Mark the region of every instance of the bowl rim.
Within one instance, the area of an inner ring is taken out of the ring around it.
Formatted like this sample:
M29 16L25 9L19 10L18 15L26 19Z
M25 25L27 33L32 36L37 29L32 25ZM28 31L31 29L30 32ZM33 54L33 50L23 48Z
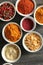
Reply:
M34 30L36 27L36 23L33 17L29 16L30 17L25 16L27 17L23 17L20 22L20 26L22 30L26 32L30 32ZM30 30L25 30L22 25L23 20L25 19L28 18L32 20L34 25L32 29Z
M23 14L19 12L17 7L20 0L17 0L15 5L17 13L22 16L28 16L32 15L36 8L36 1L35 0L31 0L34 2L34 8L32 12L28 14Z
M6 20L2 18L0 18L0 20L4 21L8 22L6 21L10 21L15 17L16 13L16 9L15 6L12 2L8 1L4 1L2 2L1 2L0 6L5 3L8 3L13 6L14 10L14 14L13 17L12 17L8 20Z
M37 7L34 12L34 18L37 24L42 25L43 25L43 24L38 22L38 19L37 21L35 16L36 12L39 8L43 7L43 5L41 5Z
M27 33L25 34L22 41L22 44L25 50L32 53L38 52L40 49L41 51L41 49L43 46L43 41L42 36L39 32L33 31L29 33ZM30 33L35 33L39 35L41 39L41 44L40 48L34 51L29 50L25 44L24 42L25 38L28 34L32 34Z
M12 22L7 23L3 28L2 31L2 36L4 40L10 43L16 43L20 41L22 37L22 33L23 35L21 28L18 23ZM20 29L21 34L20 38L16 41L15 42L11 41L8 40L5 36L4 31L7 25L8 26L10 24L16 24Z
M4 63L3 65L9 64L10 65L14 65L10 63Z
M4 45L3 49L2 47L1 55L4 61L8 62L9 63L14 63L18 61L20 59L21 55L21 51L20 47L16 44L11 44L7 43L9 44ZM14 45L18 48L19 52L19 55L17 59L13 60L12 61L7 59L5 56L5 48L10 45Z

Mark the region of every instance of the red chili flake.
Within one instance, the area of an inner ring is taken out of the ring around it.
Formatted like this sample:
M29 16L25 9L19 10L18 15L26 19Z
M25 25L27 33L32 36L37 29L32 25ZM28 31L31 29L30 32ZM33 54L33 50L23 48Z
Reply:
M0 18L2 18L6 20L7 20L14 16L14 11L15 13L14 8L11 4L7 3L5 3L1 5L0 8Z

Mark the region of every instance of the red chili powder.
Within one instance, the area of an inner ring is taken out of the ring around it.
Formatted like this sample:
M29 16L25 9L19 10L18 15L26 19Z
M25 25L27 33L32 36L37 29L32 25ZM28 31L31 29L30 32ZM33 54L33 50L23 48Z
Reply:
M22 25L25 30L31 30L33 28L34 24L32 20L27 18L23 20Z
M32 12L34 8L34 2L31 0L20 0L20 2L18 4L18 11L23 14L28 14Z

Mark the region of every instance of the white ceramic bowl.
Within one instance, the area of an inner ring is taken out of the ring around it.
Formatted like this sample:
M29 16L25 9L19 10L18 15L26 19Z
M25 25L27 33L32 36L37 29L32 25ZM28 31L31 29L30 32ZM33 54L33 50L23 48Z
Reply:
M8 1L5 1L1 3L0 6L4 4L4 3L8 3L13 6L14 10L14 14L12 18L8 20L6 20L2 18L0 18L2 21L10 21L14 18L16 14L16 10L14 4Z
M26 14L26 15L19 12L18 9L18 4L20 0L17 0L16 4L15 5L17 13L22 16L27 16L32 15L34 11L36 8L36 4L35 0L31 0L34 2L34 7L33 11L29 14Z
M22 36L22 32L21 28L18 24L14 22L10 22L10 23L8 23L3 27L2 31L2 35L5 41L9 42L10 43L17 43L19 40L20 42L20 40ZM13 24L15 24L20 28L21 34L20 38L16 41L14 42L8 40L5 36L4 31L7 25L11 24L12 23Z
M14 65L9 63L5 63L2 65L8 65L6 64L10 65Z
M43 7L43 5L40 6L38 6L35 11L34 14L34 19L39 25L43 25L43 24L39 23L38 20L37 21L35 15L37 10L42 7Z
M30 32L34 30L36 27L36 23L33 17L29 16L30 17L25 17L21 19L20 25L22 30L26 32ZM34 26L33 27L31 30L25 30L22 25L23 20L25 19L28 18L33 21Z
M39 51L42 47L43 45L42 35L39 33L35 31L32 31L32 32L25 34L25 36L23 38L22 43L25 50L32 53L35 52ZM24 41L27 35L32 34L30 33L35 33L39 35L41 39L41 43L42 43L39 49L35 50L36 51L31 51L30 48L29 50L27 46L26 46Z
M5 55L5 50L7 46L12 45L10 44L6 44L2 49L1 53L2 57L4 60L5 61L9 63L14 63L18 61L20 59L21 55L21 50L19 46L15 44L11 44L17 47L19 51L19 55L18 58L12 61L13 60L8 60Z

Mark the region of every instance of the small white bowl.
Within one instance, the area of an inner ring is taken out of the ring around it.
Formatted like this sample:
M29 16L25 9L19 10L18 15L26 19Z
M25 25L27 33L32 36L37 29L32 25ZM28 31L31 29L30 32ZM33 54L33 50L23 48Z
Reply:
M10 43L17 43L19 40L20 42L20 40L22 37L22 32L21 28L18 24L14 22L9 22L11 23L7 23L3 28L2 31L2 35L4 40ZM10 24L15 24L20 28L21 34L20 38L16 41L14 42L8 40L5 36L4 32L5 28Z
M43 24L39 23L38 20L37 21L35 15L37 10L42 7L43 7L43 5L40 6L38 6L35 11L34 14L34 19L39 25L43 25Z
M5 1L1 3L0 6L4 4L4 3L8 3L13 6L14 10L14 14L12 18L7 20L3 19L4 18L0 18L2 21L10 21L14 18L16 14L16 10L14 4L9 1Z
M25 36L23 38L22 43L25 50L32 53L35 52L39 51L41 49L43 45L43 41L42 36L41 34L35 31L32 31L32 32L25 34ZM35 33L39 35L41 39L41 43L42 43L39 49L35 50L36 51L31 51L30 48L29 50L27 46L26 46L24 41L27 35L32 34L30 33Z
M25 17L21 19L20 25L22 30L26 32L30 32L34 30L36 27L36 23L33 17L29 16L30 17ZM31 30L25 30L22 25L23 20L26 19L27 18L33 21L34 26L33 27Z
M23 14L18 11L18 4L20 1L21 0L17 0L17 1L15 5L17 13L22 16L27 16L32 15L34 11L36 8L36 4L35 0L31 0L34 2L34 7L33 11L29 14Z
M8 60L5 55L5 50L7 46L12 45L10 44L6 44L2 49L1 53L3 60L9 63L14 63L18 61L20 59L21 55L21 50L19 46L15 44L11 44L17 47L19 51L19 55L17 59L13 60Z
M6 64L10 65L14 65L9 63L5 63L2 65L8 65Z

